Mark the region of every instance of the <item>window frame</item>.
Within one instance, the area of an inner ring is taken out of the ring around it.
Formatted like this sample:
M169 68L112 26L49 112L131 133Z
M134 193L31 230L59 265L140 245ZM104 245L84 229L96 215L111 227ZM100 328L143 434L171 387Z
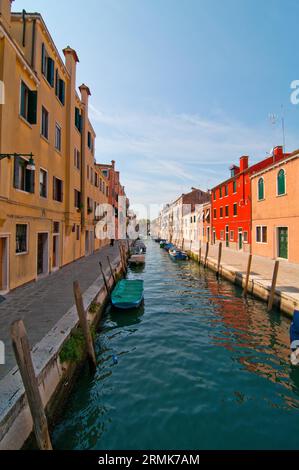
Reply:
M255 230L255 240L257 244L268 244L268 226L262 225L256 225ZM264 235L263 229L266 229L266 241L264 241L263 233ZM260 237L256 236L258 235L258 230L260 233ZM257 239L260 238L260 240Z
M61 152L62 150L62 128L58 122L55 122L55 140L54 144L55 148L56 151ZM57 130L59 130L59 148L57 145Z
M47 199L48 197L48 171L45 169L41 167L40 166L39 173L39 197L44 198L42 199ZM46 176L46 196L42 195L41 192L41 186L40 178L41 172L44 172Z
M276 193L277 197L279 197L283 196L287 194L286 183L286 172L284 168L279 168L281 169L277 172L276 181L276 186L277 184ZM283 193L279 193L279 174L282 173L283 171L284 177L284 191Z
M63 191L63 180L55 176L53 176L53 201L60 203L63 203L64 196ZM55 192L56 188L55 183L56 181L60 181L61 185L61 200L55 198Z
M29 224L27 223L16 223L15 239L16 245L15 251L15 255L18 256L28 255L29 253L29 229L28 231ZM23 251L17 252L17 227L20 226L25 226L26 228L26 251Z
M42 104L41 119L41 136L48 141L49 141L49 112L45 106L43 105ZM46 125L47 123L46 133L47 135L44 134L44 111L46 114Z

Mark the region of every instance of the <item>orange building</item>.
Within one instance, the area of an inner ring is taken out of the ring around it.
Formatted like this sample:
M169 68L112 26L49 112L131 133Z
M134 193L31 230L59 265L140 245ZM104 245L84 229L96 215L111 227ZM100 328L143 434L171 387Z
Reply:
M299 149L282 161L275 162L270 166L263 170L251 176L252 200L252 254L268 257L274 259L283 259L295 263L299 263L299 246L298 242L299 224L299 188L298 184L299 168Z

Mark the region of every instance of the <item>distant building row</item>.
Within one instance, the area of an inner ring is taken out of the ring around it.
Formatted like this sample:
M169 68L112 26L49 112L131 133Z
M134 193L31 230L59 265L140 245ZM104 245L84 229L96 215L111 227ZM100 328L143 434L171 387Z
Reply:
M284 153L282 147L275 147L272 155L258 163L250 166L248 156L241 156L239 166L233 165L230 169L230 178L220 183L207 193L195 188L187 195L183 195L175 202L165 207L161 212L158 219L155 223L155 233L161 237L180 242L199 244L208 242L212 244L223 243L225 247L275 259L284 259L294 263L299 263L299 246L298 242L299 218L299 150L289 154ZM183 204L187 200L187 206L177 211L178 201Z
M41 15L37 13L11 13L11 0L0 0L0 83L4 84L3 89L4 104L0 104L0 154L18 153L19 157L3 158L0 162L0 294L45 275L104 246L109 240L98 240L95 236L95 226L99 218L97 208L100 204L109 203L114 207L117 221L119 197L126 195L113 161L110 166L97 164L95 160L95 133L88 114L90 90L85 84L80 86L80 96L76 90L76 70L79 60L75 51L69 47L64 49L64 62L59 54ZM33 172L29 154L34 154L35 171Z

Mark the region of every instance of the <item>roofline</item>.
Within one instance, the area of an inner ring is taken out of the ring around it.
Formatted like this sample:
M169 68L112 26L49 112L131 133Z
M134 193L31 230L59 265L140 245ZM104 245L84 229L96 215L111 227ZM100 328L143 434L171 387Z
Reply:
M258 172L253 174L250 178L252 179L258 177L263 174L288 162L296 159L299 158L299 149L290 154L288 157L272 164L266 168Z
M26 12L26 16L40 21L45 33L46 33L50 42L51 43L59 61L65 73L69 78L70 76L69 71L68 71L64 62L58 50L52 37L41 14L36 12ZM11 15L12 20L16 17L23 17L23 13L19 12L12 12Z

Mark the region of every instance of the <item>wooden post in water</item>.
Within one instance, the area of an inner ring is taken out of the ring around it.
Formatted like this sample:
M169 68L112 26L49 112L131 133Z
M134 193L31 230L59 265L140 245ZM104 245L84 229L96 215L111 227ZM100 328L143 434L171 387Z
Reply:
M120 259L122 271L125 272L125 267L123 257L122 250L122 246L120 242L118 245L119 249Z
M84 335L85 340L86 344L88 357L91 365L95 367L97 366L93 342L87 318L87 313L84 308L83 300L82 295L78 281L74 281L73 288L77 310L80 326Z
M110 257L108 255L107 257L108 262L110 269L111 275L113 279L114 284L116 284L116 280L114 272L110 261Z
M17 320L11 326L11 335L13 347L17 363L20 371L33 421L34 430L38 447L41 450L52 450L52 446L49 434L47 420L39 390L38 383L35 373L31 355L29 343L25 327L22 320Z
M126 250L125 246L121 245L121 249L123 261L124 269L124 273L128 272L127 271L127 261Z
M190 252L192 256L192 239L190 242Z
M275 292L277 279L279 266L279 261L276 261L275 264L273 272L272 283L269 297L268 302L268 307L267 311L270 312L272 309L274 301Z
M200 241L199 252L198 256L199 258L199 265L201 262L201 258L202 250L201 243Z
M184 243L185 241L183 237L182 244L182 251L184 251Z
M221 262L222 252L222 242L219 243L218 256L217 273L216 272L217 279L219 279L220 271Z
M244 297L247 298L248 289L250 273L251 271L252 258L252 254L250 254L248 258L247 272L246 275L245 283L243 293Z
M103 267L101 262L99 262L100 267L102 275L104 282L107 292L107 293L110 298L111 294L110 289L104 272Z
M206 269L207 265L207 262L209 250L209 242L207 242L206 245L206 250L205 257L204 266Z

